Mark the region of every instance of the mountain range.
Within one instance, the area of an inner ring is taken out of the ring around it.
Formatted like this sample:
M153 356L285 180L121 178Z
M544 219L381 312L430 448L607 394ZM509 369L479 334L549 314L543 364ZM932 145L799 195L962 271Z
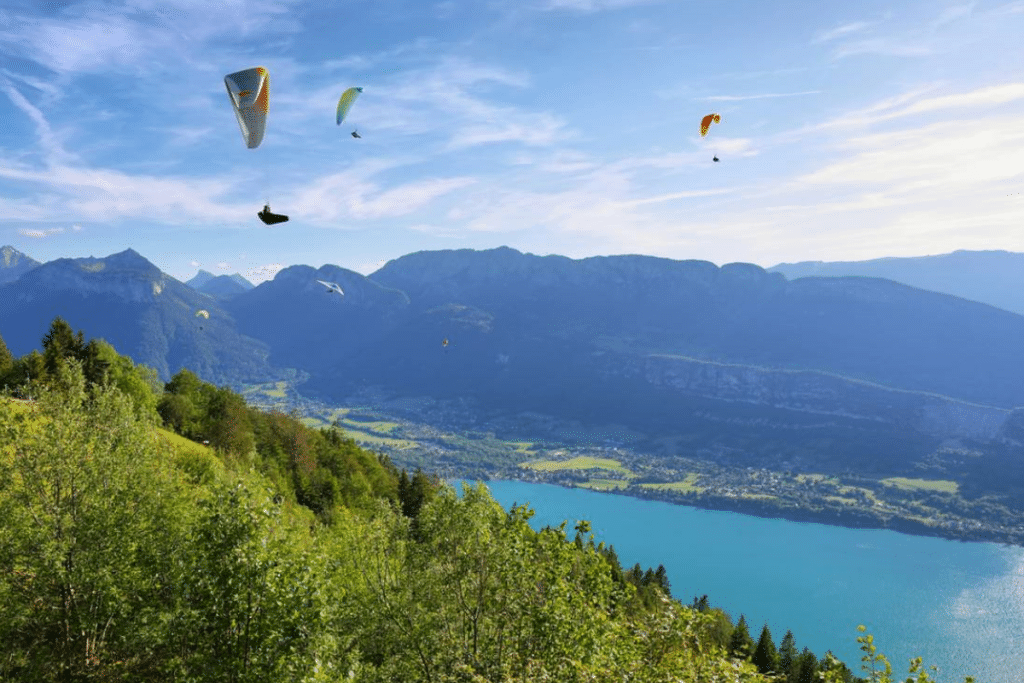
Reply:
M17 279L26 272L41 264L10 246L0 247L0 284L11 282Z
M864 276L884 278L919 288L952 295L985 303L1024 315L1024 254L1004 251L973 251L959 250L948 254L929 256L896 258L894 257L852 262L828 262L812 261L779 264L767 270L782 273L789 279L813 276L822 277Z
M185 283L196 290L210 295L219 299L227 299L254 288L254 285L238 273L227 275L216 276L205 270L201 270L191 279Z
M19 356L41 347L41 340L54 317L59 316L89 336L103 338L136 362L154 367L165 381L180 368L189 368L210 382L234 384L263 381L275 375L267 363L268 349L258 341L239 335L231 318L212 296L195 291L162 271L131 249L103 258L59 259L35 266L16 279L0 286L0 332L12 353ZM210 312L209 320L195 316L200 309Z
M802 277L795 279L745 263L723 265L631 255L574 259L526 254L505 247L486 251L452 250L415 253L396 259L368 277L336 266L291 266L255 288L222 298L198 291L164 274L132 249L103 259L60 259L35 267L0 287L0 332L16 356L35 348L55 314L168 377L184 366L210 381L235 385L265 381L293 368L309 374L301 392L340 402L369 388L386 397L416 397L459 402L477 419L502 420L513 430L524 414L545 414L582 425L617 425L647 436L651 443L684 436L694 455L745 453L787 462L827 455L864 469L912 470L944 443L991 443L1019 449L1024 401L1024 317L986 304L872 277ZM346 294L330 293L315 280L338 282ZM212 276L195 284L202 289L219 279ZM195 318L198 308L210 312L209 320Z

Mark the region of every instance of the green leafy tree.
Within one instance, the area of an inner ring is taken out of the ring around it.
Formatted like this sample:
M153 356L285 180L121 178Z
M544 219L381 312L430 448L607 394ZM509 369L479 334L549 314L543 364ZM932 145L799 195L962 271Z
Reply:
M752 661L761 673L778 673L780 670L780 661L779 654L773 641L767 624L765 624L761 633L752 657Z
M32 411L18 411L0 404L0 442L13 444L14 458L0 458L0 515L5 529L0 538L0 657L0 680L138 680L154 677L166 634L161 616L168 614L175 585L174 549L182 545L182 526L189 513L163 448L147 424L139 421L128 399L113 387L99 387L90 396L78 360L55 364L55 383L40 389Z
M14 363L14 359L1 335L0 338L0 382L5 380L13 367Z

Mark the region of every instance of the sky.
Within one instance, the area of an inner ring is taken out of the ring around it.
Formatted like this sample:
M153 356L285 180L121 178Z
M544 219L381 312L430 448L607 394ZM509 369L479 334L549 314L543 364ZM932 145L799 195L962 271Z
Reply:
M5 0L0 10L0 239L41 262L62 257L102 256L132 248L181 281L204 269L217 275L238 272L257 284L289 265L336 264L368 275L389 260L414 251L509 246L524 252L573 256L632 254L770 265L806 260L857 260L990 249L1024 249L1024 0L978 2L755 0L339 0L329 3L292 0L143 0L64 2ZM246 149L224 85L225 74L260 65L270 72L270 102L265 139L257 149ZM341 127L335 124L336 102L345 88L358 85L365 89ZM255 216L266 201L291 221L267 228ZM711 112L722 116L703 139L700 119Z

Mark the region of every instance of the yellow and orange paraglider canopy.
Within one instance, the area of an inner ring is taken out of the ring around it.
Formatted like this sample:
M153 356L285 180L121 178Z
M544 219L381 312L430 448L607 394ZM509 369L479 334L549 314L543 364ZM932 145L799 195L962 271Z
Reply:
M700 132L702 138L707 135L710 129L712 122L716 123L720 123L721 119L720 114L715 113L704 116L701 121Z

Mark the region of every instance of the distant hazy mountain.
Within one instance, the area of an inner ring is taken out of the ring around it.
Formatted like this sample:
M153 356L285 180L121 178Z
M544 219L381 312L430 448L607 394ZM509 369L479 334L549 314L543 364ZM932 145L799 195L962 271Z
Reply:
M272 349L271 362L277 367L296 367L316 373L334 369L339 362L362 349L374 349L389 335L410 332L405 324L409 300L403 292L386 288L358 273L328 264L317 270L307 266L293 266L280 271L273 280L262 283L252 290L221 303L238 322L238 329L244 334L260 339ZM344 292L344 296L329 291L316 280L339 283Z
M507 368L533 363L536 380L564 375L572 367L590 378L617 372L604 359L615 358L616 363L635 364L657 354L770 368L816 370L914 391L928 391L996 406L1024 405L1024 318L975 302L871 278L805 278L789 282L782 276L749 264L730 264L719 268L707 261L676 261L642 256L599 257L575 260L557 256L539 257L507 249L422 252L398 258L370 276L382 285L405 291L411 299L410 311L422 318L409 334L393 341L404 349L388 367L398 368L403 359L435 352L433 346L420 352L411 340L425 328L462 343L463 358L486 363L467 377L467 388L507 374ZM487 319L486 326L457 320L452 313L459 305L475 311L476 320ZM418 360L408 360L410 367L395 378L426 372ZM372 373L370 357L348 372ZM507 363L496 364L495 357L508 357Z
M966 298L1024 315L1024 254L1004 251L967 251L959 250L949 254L906 258L888 258L849 262L825 262L815 261L779 264L767 270L784 274L789 280L811 276L861 276L880 277L916 287Z
M208 294L218 299L227 299L252 289L254 285L238 273L227 275L216 276L204 270L200 270L197 275L185 283L196 290Z
M465 406L467 415L503 420L513 432L523 414L545 414L590 425L621 425L657 444L669 438L676 454L725 460L742 453L815 470L815 458L864 470L913 471L950 439L1011 450L1024 448L1011 408L1024 405L1024 317L988 305L873 277L805 277L793 281L750 264L725 265L639 256L598 257L576 260L558 256L541 257L504 249L420 252L396 259L369 277L335 266L292 266L257 287L221 300L180 283L131 250L102 259L61 259L37 267L0 288L0 333L17 356L38 347L54 315L168 376L186 366L213 383L264 382L286 367L310 373L303 390L340 400L370 386L388 396L450 400ZM346 294L331 293L316 280L337 282ZM194 317L197 309L209 310L210 320Z
M10 246L0 247L0 284L14 281L30 270L40 265L40 263L31 258Z
M220 307L214 298L197 292L164 273L132 249L103 258L58 259L32 269L16 281L0 286L0 332L14 355L20 355L41 347L41 340L54 317L59 315L90 337L101 337L137 362L156 368L164 379L185 366L210 382L223 383L264 380L272 374L267 362L267 349L257 341L239 335L229 314ZM210 312L210 319L197 318L195 314L200 308Z

